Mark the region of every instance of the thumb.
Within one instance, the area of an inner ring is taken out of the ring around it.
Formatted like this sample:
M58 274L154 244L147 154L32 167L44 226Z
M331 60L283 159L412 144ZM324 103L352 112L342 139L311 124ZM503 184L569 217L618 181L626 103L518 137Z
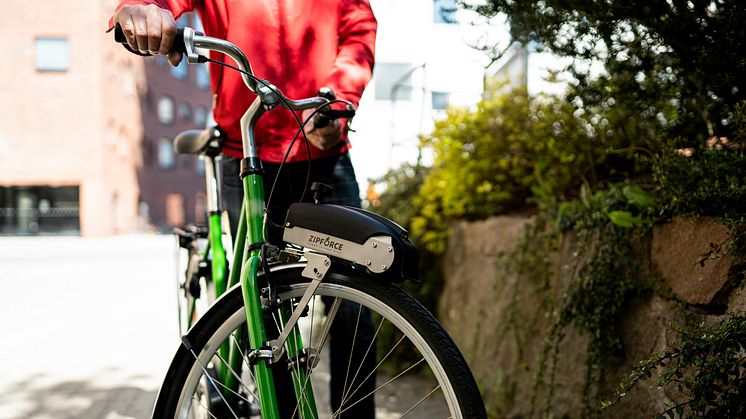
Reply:
M171 51L168 56L168 59L169 63L173 66L177 66L181 61L183 57L181 52L173 51Z
M308 133L309 133L315 129L315 117L310 119L306 124L305 122L304 131ZM313 109L307 109L302 112L302 120L304 123L313 112Z

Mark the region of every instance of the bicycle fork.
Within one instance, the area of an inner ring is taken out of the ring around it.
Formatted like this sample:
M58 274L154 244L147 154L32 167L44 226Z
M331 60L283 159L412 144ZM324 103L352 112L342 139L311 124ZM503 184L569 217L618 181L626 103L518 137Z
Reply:
M263 242L263 220L264 198L262 180L258 175L250 174L244 178L245 206L239 224L236 249L249 248L242 256L240 279L247 323L248 342L252 351L247 355L253 367L263 419L280 419L274 379L270 365L281 361L286 347L296 398L299 404L299 417L306 419L317 419L318 414L312 388L306 370L299 366L304 363L313 367L319 359L315 350L304 351L298 321L332 263L327 256L305 252L308 263L302 273L303 277L311 278L312 282L294 309L289 302L281 303L279 325L282 329L278 338L268 342L261 299L262 292L259 286L257 278L261 262L259 249L241 242L243 238L247 238L248 242L255 245ZM240 365L242 361L240 351L232 346L228 359L233 371L240 371ZM238 384L225 372L225 377L231 384L229 388L237 390ZM326 339L333 315L327 317L326 332L321 335ZM332 307L332 311L336 314L336 308Z

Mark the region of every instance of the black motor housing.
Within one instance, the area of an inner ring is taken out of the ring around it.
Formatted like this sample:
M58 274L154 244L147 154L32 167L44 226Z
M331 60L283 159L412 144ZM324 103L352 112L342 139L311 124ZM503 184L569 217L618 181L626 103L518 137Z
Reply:
M317 233L322 237L333 238L338 238L361 245L368 243L373 238L385 236L390 237L394 255L393 263L383 272L371 274L383 277L392 282L399 282L405 279L419 281L419 257L417 249L408 237L408 232L396 223L379 215L362 209L346 206L326 204L294 203L290 206L287 214L285 226L287 238L289 230L298 228ZM295 243L302 245L306 243Z

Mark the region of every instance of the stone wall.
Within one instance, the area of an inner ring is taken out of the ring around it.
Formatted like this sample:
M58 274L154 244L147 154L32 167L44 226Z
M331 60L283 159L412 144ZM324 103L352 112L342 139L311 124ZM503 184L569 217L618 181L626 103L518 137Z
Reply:
M552 321L545 299L547 295L558 297L572 276L571 268L575 265L575 240L570 234L562 237L558 252L546 252L552 274L548 283L536 283L520 277L508 268L507 259L521 239L530 221L528 217L504 216L475 222L461 222L454 225L444 263L445 285L440 304L440 318L463 352L482 390L489 412L498 417L544 417L541 401L532 412L533 381L544 338ZM665 284L660 293L638 298L631 302L620 325L625 354L612 369L608 382L618 382L638 362L667 347L674 337L668 326L686 309L708 321L717 321L728 311L742 312L746 311L746 292L743 277L743 261L728 252L729 235L727 229L712 219L689 220L681 219L654 229L650 246L653 265ZM569 327L559 350L555 381L559 384L553 391L552 416L579 417L585 380L587 337ZM677 397L668 390L649 389L649 385L638 385L619 403L605 412L605 416L615 417L651 415L662 410L667 403ZM541 388L537 400L545 399L547 388Z

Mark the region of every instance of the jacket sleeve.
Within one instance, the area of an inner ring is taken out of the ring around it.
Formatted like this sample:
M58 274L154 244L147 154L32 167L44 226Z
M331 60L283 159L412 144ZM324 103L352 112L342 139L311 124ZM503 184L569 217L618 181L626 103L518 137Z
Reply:
M338 51L334 65L325 85L332 88L335 92L338 98L347 100L357 105L367 83L371 80L374 63L374 56L377 22L370 5L369 0L342 0L338 29Z
M145 5L154 4L163 9L170 10L177 20L183 13L191 11L196 7L196 3L201 0L122 0L116 8L115 12L125 5ZM109 20L108 30L112 29L114 25L113 16L111 16Z

